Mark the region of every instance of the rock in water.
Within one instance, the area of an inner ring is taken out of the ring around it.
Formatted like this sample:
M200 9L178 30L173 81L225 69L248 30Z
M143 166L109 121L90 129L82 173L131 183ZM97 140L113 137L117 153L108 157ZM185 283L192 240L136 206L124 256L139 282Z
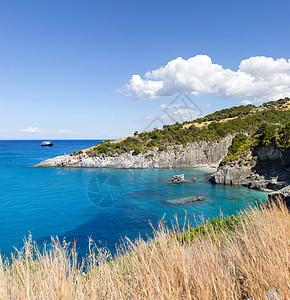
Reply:
M191 199L186 201L188 203L199 201L201 201L205 200L205 197L203 196L199 196L195 197Z
M194 177L190 180L192 181L196 181L196 179L198 178Z
M184 175L185 174L180 174L182 175L174 175L171 180L173 183L180 183L185 182Z

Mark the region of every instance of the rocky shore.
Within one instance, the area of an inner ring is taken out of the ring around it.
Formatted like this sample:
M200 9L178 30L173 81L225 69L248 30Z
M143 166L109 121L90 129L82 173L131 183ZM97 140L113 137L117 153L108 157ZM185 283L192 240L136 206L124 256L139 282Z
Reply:
M36 167L68 167L91 168L123 168L127 169L144 168L171 168L194 167L217 167L221 161L227 154L228 149L232 142L233 136L230 135L219 141L203 141L191 143L184 146L182 145L168 146L165 151L159 151L157 147L144 154L133 155L132 151L130 152L114 156L109 156L101 155L92 157L85 153L73 155L65 155L46 160L36 165Z
M238 161L227 164L221 163L216 173L212 174L209 180L213 183L218 184L223 184L242 185L250 188L269 192L268 197L269 201L277 202L281 198L286 204L289 209L290 207L290 149L285 150L273 145L267 146L263 146L256 149L253 152L249 153L243 165L240 165Z
M276 199L281 196L289 205L290 191L289 193L290 177L290 149L282 149L274 145L266 146L261 146L251 151L243 160L239 160L224 164L223 159L227 156L228 149L232 142L233 136L229 135L220 141L205 141L190 143L185 146L181 145L170 146L164 151L158 151L158 147L151 150L144 154L133 155L132 151L114 156L109 156L101 155L92 157L84 153L69 155L65 155L46 160L36 165L36 167L65 167L88 168L122 168L126 169L149 168L172 168L195 167L207 167L216 168L218 171L211 175L210 182L217 184L240 185L253 189L261 190L267 192L275 192L269 194L269 199Z
M274 192L269 193L268 197L269 201L273 201L276 202L281 199L282 200L286 203L286 205L290 210L290 185L289 185L284 188Z
M210 181L217 184L223 184L242 185L254 189L268 191L279 190L289 185L290 183L290 149L285 150L273 145L265 146L259 147L253 151L244 159L243 164L238 160L227 164L221 163L218 168L216 173L211 176Z

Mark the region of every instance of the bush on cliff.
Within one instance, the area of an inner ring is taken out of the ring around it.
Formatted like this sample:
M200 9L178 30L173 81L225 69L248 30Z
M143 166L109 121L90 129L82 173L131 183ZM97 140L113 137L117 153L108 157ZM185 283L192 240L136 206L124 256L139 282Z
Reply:
M270 143L275 141L276 139L277 126L273 124L269 124L263 123L261 127L261 133L260 140L261 144L269 145Z
M290 121L288 121L286 125L280 129L279 136L280 137L278 143L279 141L279 145L284 148L289 148L290 146Z
M133 156L139 155L141 152L142 151L138 148L135 148L132 153Z

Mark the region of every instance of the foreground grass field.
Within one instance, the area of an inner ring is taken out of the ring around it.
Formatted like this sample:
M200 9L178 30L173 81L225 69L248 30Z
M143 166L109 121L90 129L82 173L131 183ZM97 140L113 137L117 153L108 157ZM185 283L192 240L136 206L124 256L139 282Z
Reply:
M31 240L27 240L23 250L9 262L1 260L0 269L0 299L189 299L244 299L250 296L255 296L259 299L264 299L265 291L278 289L280 299L289 299L290 291L289 278L290 220L289 212L284 205L279 204L259 209L255 208L232 222L207 224L199 230L188 231L182 234L174 234L161 224L152 240L146 242L141 239L133 242L128 240L124 241L124 248L119 250L119 253L113 260L105 249L99 249L89 240L89 248L90 254L83 263L78 264L76 251L63 242L53 239L53 245L40 251Z

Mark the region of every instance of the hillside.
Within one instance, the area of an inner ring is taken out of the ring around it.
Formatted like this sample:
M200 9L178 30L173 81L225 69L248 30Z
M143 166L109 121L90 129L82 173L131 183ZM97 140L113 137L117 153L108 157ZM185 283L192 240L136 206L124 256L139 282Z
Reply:
M162 129L155 129L150 132L144 132L139 134L135 131L135 136L121 139L113 142L109 140L84 151L91 157L101 155L110 156L125 153L132 151L132 155L137 155L157 147L159 151L166 151L166 146L173 145L185 145L196 141L207 140L216 141L220 140L226 136L238 132L252 135L253 134L257 137L262 134L266 135L261 141L261 143L266 143L274 141L279 145L286 148L289 147L289 134L290 106L289 99L285 98L277 101L272 101L264 104L258 107L251 105L235 107L221 110L190 122L185 122L182 124L177 123L173 125L164 125ZM270 135L275 131L275 137ZM263 132L257 131L261 127ZM279 123L280 125L273 125L273 123ZM79 152L73 154L81 154Z
M289 101L284 103L270 102L261 107L256 108L249 119L257 118L254 123L257 128L249 127L249 131L238 131L234 138L226 156L220 164L217 171L210 179L211 183L222 184L230 184L243 185L250 188L268 191L283 189L290 185L290 144L289 99L284 99ZM289 197L288 192L282 192L283 196L289 203ZM266 119L262 121L259 119L262 114Z

